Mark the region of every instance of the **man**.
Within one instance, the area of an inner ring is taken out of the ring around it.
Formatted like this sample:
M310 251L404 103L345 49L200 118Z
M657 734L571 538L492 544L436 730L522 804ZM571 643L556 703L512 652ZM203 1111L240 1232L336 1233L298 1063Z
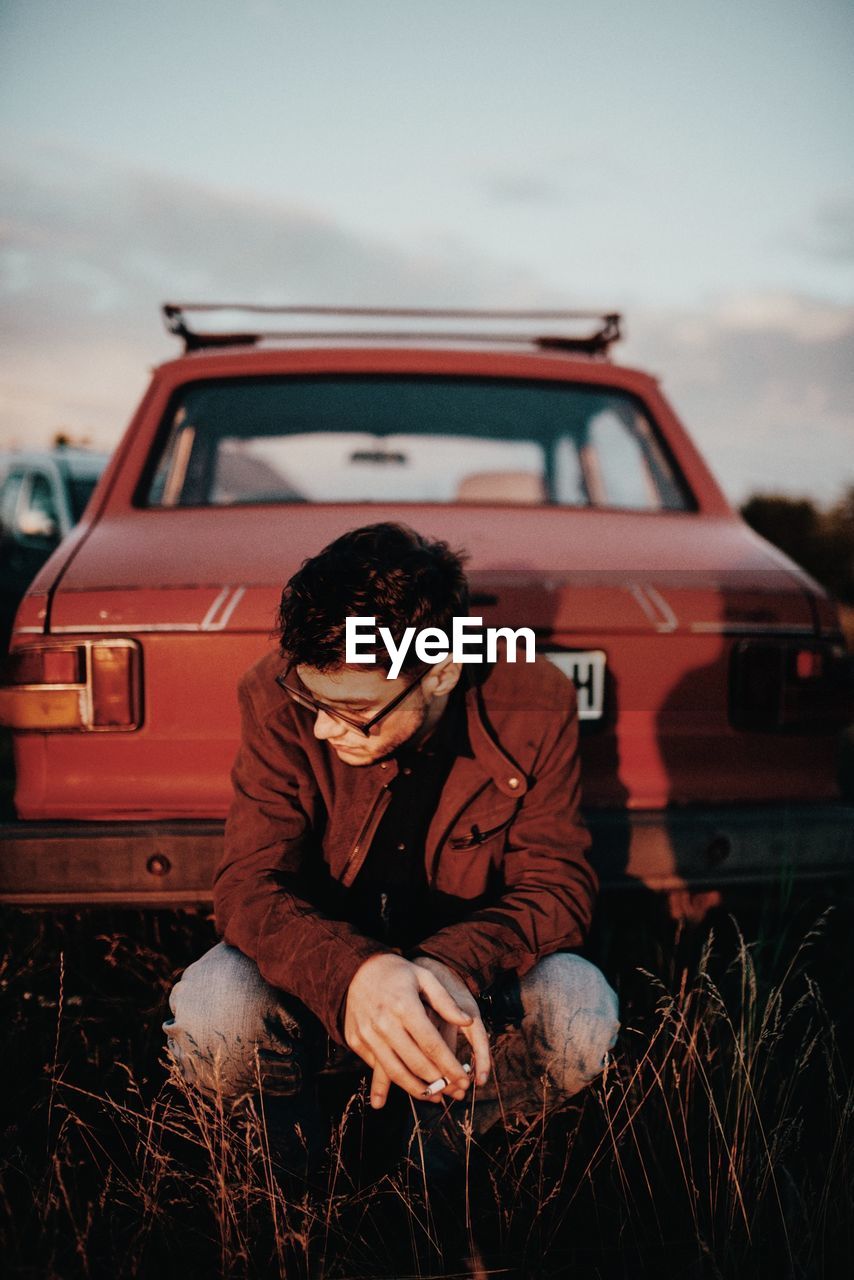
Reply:
M459 557L401 525L377 524L348 532L303 565L284 589L279 616L280 652L260 660L241 681L242 741L233 772L234 795L214 890L217 926L224 940L188 969L171 994L172 1019L165 1024L170 1050L189 1081L234 1098L260 1086L266 1098L307 1101L317 1073L349 1059L368 1066L372 1107L381 1109L394 1085L425 1106L461 1102L473 1090L475 1131L482 1132L501 1111L525 1114L554 1104L581 1089L600 1072L617 1033L616 997L597 969L576 954L590 921L597 881L585 857L589 839L579 817L576 698L572 684L548 661L463 665L450 655L429 665L408 652L402 671L390 680L388 652L377 648L375 664L345 663L345 620L371 617L398 641L407 627L452 629L453 618L467 614L467 585Z

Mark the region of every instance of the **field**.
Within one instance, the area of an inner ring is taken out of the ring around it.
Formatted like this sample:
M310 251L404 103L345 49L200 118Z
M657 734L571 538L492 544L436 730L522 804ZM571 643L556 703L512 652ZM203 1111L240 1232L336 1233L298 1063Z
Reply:
M437 1181L422 1163L419 1139L395 1150L386 1117L366 1113L361 1093L341 1097L330 1166L310 1185L279 1172L258 1106L230 1115L186 1090L163 1063L159 1025L173 978L213 939L204 913L92 911L45 913L5 912L2 969L4 1101L0 1217L5 1275L25 1277L393 1277L455 1275L641 1277L816 1277L844 1275L854 1251L852 1085L854 1019L848 989L854 954L854 908L840 889L798 890L785 885L763 897L731 899L696 927L675 926L657 901L613 897L602 904L591 951L621 993L624 1025L615 1061L600 1083L556 1113L519 1128L500 1124L480 1143L461 1126L466 1161L459 1179Z

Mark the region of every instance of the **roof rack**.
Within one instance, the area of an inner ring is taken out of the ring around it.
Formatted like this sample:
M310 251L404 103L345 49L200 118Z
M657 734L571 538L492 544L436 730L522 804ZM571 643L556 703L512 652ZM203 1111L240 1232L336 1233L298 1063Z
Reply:
M161 309L167 330L184 341L186 352L207 348L237 345L255 345L266 339L297 340L344 340L405 341L526 344L549 350L605 356L610 346L621 337L621 314L586 310L511 310L351 307L209 303L165 303ZM204 328L191 322L190 315L236 312L248 316L281 318L287 323L268 328L266 320L250 327ZM492 332L454 331L443 324L465 319L492 324L523 324L526 332L507 332L497 328ZM350 329L289 326L296 317L329 320L354 319L358 326ZM592 332L537 332L545 323L574 326L587 321L595 323ZM408 324L393 329L372 328L372 322L385 320L404 321ZM442 327L420 331L408 325L412 321L442 322Z

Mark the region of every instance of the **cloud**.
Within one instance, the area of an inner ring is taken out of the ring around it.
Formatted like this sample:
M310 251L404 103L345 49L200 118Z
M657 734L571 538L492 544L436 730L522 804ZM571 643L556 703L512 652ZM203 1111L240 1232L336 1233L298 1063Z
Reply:
M854 363L854 308L812 298L775 292L729 296L704 311L640 312L632 318L627 353L641 365L663 372L663 387L681 409L686 424L731 498L740 500L755 490L810 494L826 502L834 498L844 485L854 483Z
M9 147L3 167L10 198L0 237L4 250L4 300L52 297L53 303L74 316L124 312L138 314L141 295L159 300L177 294L249 298L254 301L389 302L436 303L501 295L509 282L517 289L519 270L483 261L467 249L463 265L459 245L415 246L407 252L354 232L318 210L141 170L46 143L36 148Z
M515 166L499 163L490 164L479 159L473 162L474 181L478 192L487 204L498 208L515 206L536 210L568 210L580 204L615 202L622 206L626 187L637 185L641 177L623 155L593 147L578 147L555 154L542 155L533 162L523 160Z
M832 262L847 264L854 261L854 194L838 194L824 200L816 209L810 225L796 237L797 245L812 256Z
M487 263L458 243L436 241L417 244L408 252L354 232L317 210L152 173L54 144L30 147L8 142L2 168L10 200L0 232L0 325L4 333L5 366L0 372L0 443L44 443L59 426L112 445L138 397L151 361L177 353L176 343L165 335L158 318L160 304L167 300L384 305L494 305L528 301L539 283L524 269Z
M355 235L313 210L249 198L237 193L85 158L81 164L59 149L43 148L38 156L15 157L7 166L12 201L3 239L13 252L14 292L32 297L52 288L59 306L78 315L138 310L140 292L159 299L172 294L243 296L259 301L280 301L308 291L312 298L383 297L413 289L420 295L448 285L448 280L430 281L431 271L385 245Z
M0 229L0 322L3 332L0 378L0 444L44 444L60 426L108 448L116 442L143 390L152 361L175 355L178 348L159 323L159 305L165 300L496 306L556 305L553 287L522 263L490 261L459 237L436 235L403 248L361 235L316 209L168 177L58 146L8 146L6 160L7 215ZM615 352L619 360L663 373L665 387L729 495L738 501L757 488L809 493L830 501L851 478L854 425L854 309L794 293L746 292L682 311L635 307L626 317L628 341Z
M736 334L776 334L780 339L789 338L808 347L843 338L851 332L851 310L845 307L829 305L825 301L781 292L739 294L722 301L713 314L714 321L721 329Z
M488 174L481 182L481 190L490 203L497 205L551 206L563 203L564 194L560 186L555 182L532 173L508 173Z

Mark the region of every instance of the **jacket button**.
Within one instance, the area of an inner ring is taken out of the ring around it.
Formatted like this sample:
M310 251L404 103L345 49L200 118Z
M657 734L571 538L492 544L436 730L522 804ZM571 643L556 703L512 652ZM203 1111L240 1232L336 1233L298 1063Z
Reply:
M380 766L381 770L386 770L388 767L388 763L384 761L379 764L381 765Z
M516 789L520 786L520 781L518 777L512 775L507 781L507 785L512 789Z

